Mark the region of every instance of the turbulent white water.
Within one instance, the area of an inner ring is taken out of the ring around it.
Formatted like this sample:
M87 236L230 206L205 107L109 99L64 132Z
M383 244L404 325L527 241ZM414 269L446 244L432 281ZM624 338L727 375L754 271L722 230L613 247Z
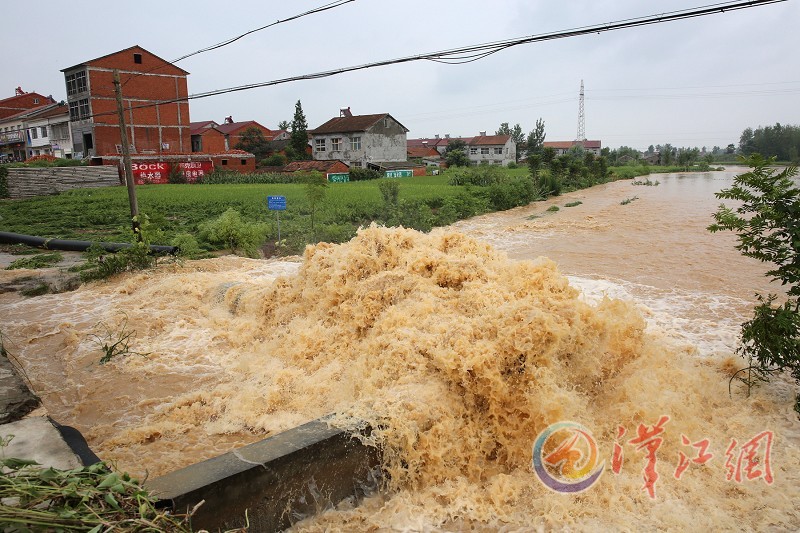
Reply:
M733 358L738 328L752 305L752 292L774 290L763 278L763 266L736 253L734 237L705 231L717 203L712 194L731 182L732 173L651 176L661 182L656 188L617 182L505 212L478 217L426 235L407 230L367 228L348 244L310 247L302 261L256 261L229 257L126 276L68 293L23 300L4 294L2 318L11 346L54 419L82 430L97 454L136 474L159 475L335 410L373 423L391 479L388 491L351 510L346 506L295 527L310 530L571 528L796 529L800 524L796 505L800 475L800 425L792 409L794 385L782 380L759 389L747 400L738 388L728 397L728 375L742 364ZM596 485L578 496L549 492L531 471L531 449L537 434L554 421L573 420L592 430L603 458L609 465L617 426L654 425L663 414L670 417L659 453L657 497L652 500L642 489L643 454L625 444L626 461L618 476L607 471ZM726 448L733 438L741 444L763 430L773 431L772 485L759 478L736 483L725 479ZM101 365L97 338L124 325L135 334L130 347L139 353ZM680 452L694 452L680 442L683 433L694 442L708 437L714 458L703 466L692 465L679 481L672 475Z

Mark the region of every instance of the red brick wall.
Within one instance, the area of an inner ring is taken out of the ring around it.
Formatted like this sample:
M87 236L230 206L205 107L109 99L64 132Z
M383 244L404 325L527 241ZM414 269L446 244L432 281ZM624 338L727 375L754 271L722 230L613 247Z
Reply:
M200 135L202 143L200 151L208 153L221 153L226 151L225 146L225 138L222 133L212 128L208 128L198 135Z
M261 130L265 137L268 138L271 136L271 130L259 124L255 123L256 124L250 124L238 130L233 131L229 135L229 149L235 149L237 144L240 142L242 134L246 131L251 128L255 128Z
M227 170L233 170L244 173L250 173L255 171L256 167L255 157L251 154L234 154L230 155L212 156L211 158L216 169Z
M5 118L29 109L51 103L46 97L37 93L29 93L22 95L8 98L5 102L0 103L0 118ZM38 100L37 104L34 102Z
M95 150L97 154L116 154L116 144L121 143L117 125L118 121L113 81L113 72L96 68L143 72L139 75L121 72L122 90L126 124L134 129L129 131L129 139L139 153L144 150L162 151L160 143L169 143L169 152L191 152L191 147L189 106L187 102L175 102L152 105L159 101L180 99L189 96L185 72L138 47L89 62L88 73L91 98L90 104L95 124ZM137 65L132 57L134 53L142 54L142 63ZM98 124L107 124L114 127L108 128Z

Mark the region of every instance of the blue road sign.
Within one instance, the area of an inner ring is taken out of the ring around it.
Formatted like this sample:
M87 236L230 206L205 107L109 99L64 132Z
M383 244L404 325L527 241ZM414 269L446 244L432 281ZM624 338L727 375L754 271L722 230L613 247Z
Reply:
M270 210L286 210L286 196L267 196L268 208Z

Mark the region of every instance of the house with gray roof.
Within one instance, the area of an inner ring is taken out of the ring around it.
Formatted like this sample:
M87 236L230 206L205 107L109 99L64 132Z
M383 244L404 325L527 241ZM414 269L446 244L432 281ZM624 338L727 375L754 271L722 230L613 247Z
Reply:
M384 162L405 162L407 158L407 134L409 130L388 113L365 115L352 115L349 108L340 110L340 116L330 120L310 132L313 160L340 160L352 167L366 167Z

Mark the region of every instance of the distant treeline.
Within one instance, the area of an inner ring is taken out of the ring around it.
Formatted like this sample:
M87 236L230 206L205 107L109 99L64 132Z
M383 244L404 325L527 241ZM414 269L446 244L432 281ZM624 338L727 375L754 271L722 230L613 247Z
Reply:
M778 161L788 161L796 163L800 162L800 126L794 125L783 125L777 123L773 126L760 127L756 129L746 128L741 135L739 145L739 152L747 157L755 152L767 157L776 157Z

